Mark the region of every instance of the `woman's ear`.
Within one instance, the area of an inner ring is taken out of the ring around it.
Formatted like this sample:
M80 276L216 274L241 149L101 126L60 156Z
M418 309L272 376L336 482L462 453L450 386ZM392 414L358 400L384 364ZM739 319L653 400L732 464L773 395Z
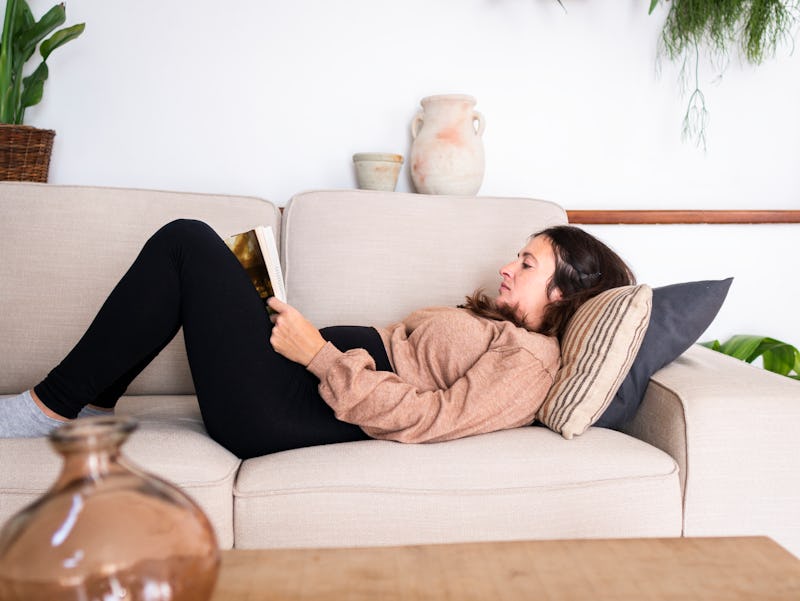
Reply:
M550 291L548 295L548 299L551 303L562 299L563 295L559 287L553 287Z

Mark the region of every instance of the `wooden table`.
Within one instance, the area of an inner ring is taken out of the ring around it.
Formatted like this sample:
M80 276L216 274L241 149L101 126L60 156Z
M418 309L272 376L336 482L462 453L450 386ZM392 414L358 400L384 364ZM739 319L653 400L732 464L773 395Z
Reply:
M739 538L697 538L540 541L343 549L263 550L223 551L222 571L212 601L245 601L313 599L317 601L348 600L486 600L563 601L567 600L618 601L694 600L735 601L800 601L800 560L766 537Z

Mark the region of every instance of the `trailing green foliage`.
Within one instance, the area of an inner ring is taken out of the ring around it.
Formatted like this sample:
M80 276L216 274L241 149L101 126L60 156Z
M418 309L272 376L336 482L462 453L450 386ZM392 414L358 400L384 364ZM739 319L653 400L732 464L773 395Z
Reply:
M38 22L33 16L26 0L7 0L0 47L0 123L23 124L25 111L29 107L37 104L42 100L44 84L49 75L47 60L51 53L56 49L81 35L85 28L84 23L54 31L66 21L66 12L64 3L53 6ZM42 60L29 76L23 76L23 68L36 51L38 45Z
M705 131L708 115L703 94L700 90L698 73L701 50L709 50L713 61L724 65L733 50L737 50L751 64L757 65L775 54L776 49L784 42L792 42L796 26L800 20L800 0L672 0L662 33L661 38L665 52L670 59L682 61L683 66L682 73L694 86L684 118L684 137L694 138L697 144L705 147ZM650 0L649 13L654 10L661 0Z
M800 352L796 347L773 338L753 335L734 335L722 344L717 340L700 343L711 349L750 363L761 356L764 369L789 377L800 380Z
M791 39L792 30L797 19L797 3L784 0L672 0L670 8L663 31L663 40L670 58L678 58L688 51L694 52L697 45L708 46L722 56L727 56L731 48L738 46L749 62L758 65L766 58L773 55L780 42ZM660 0L651 0L650 13L654 10Z

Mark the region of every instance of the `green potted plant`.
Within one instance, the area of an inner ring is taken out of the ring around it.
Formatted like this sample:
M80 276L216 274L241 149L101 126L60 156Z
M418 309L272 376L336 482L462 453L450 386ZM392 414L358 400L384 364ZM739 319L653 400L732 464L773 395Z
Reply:
M701 51L708 51L713 62L723 66L733 51L738 51L747 63L758 65L774 54L779 45L786 42L791 46L796 25L800 16L800 3L796 0L670 0L670 6L662 32L661 41L663 50L670 59L682 62L682 74L692 89L683 123L683 134L705 148L705 132L708 114L704 97L700 88L698 71ZM651 15L659 3L667 0L651 0L649 11Z
M753 335L734 335L723 343L717 340L700 343L711 349L750 363L761 356L763 368L769 371L800 380L800 350L790 344L768 337Z
M84 31L84 23L56 30L66 21L65 4L58 4L52 8L37 21L33 16L26 0L7 0L0 44L0 180L47 181L54 131L40 129L23 125L26 109L41 102L45 82L49 74L47 59L54 50L76 38ZM38 47L41 58L40 64L28 75L23 72L26 65L33 57Z

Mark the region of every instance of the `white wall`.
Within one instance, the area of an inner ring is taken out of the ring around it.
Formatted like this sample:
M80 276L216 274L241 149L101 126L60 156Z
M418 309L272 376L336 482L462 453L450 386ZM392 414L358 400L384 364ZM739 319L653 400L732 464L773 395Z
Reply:
M284 205L293 193L306 189L354 187L351 154L361 151L409 152L409 125L422 96L454 92L473 94L485 119L486 176L480 194L529 196L554 200L569 209L800 209L800 53L781 48L776 58L755 69L733 57L720 81L711 65L703 64L701 82L711 115L707 152L681 140L681 121L687 99L681 95L677 65L657 58L657 42L666 7L648 16L649 0L564 0L566 12L553 0L232 0L228 2L204 0L78 0L68 3L68 23L87 21L86 34L50 57L51 73L43 104L29 111L27 123L58 130L49 180L54 183L129 186L257 195ZM730 298L706 337L745 332L769 334L800 345L800 325L795 317L798 226L602 226L591 228L631 260L641 280L657 285L679 280L737 276ZM53 1L31 0L34 14L41 15ZM405 169L398 191L412 190Z

